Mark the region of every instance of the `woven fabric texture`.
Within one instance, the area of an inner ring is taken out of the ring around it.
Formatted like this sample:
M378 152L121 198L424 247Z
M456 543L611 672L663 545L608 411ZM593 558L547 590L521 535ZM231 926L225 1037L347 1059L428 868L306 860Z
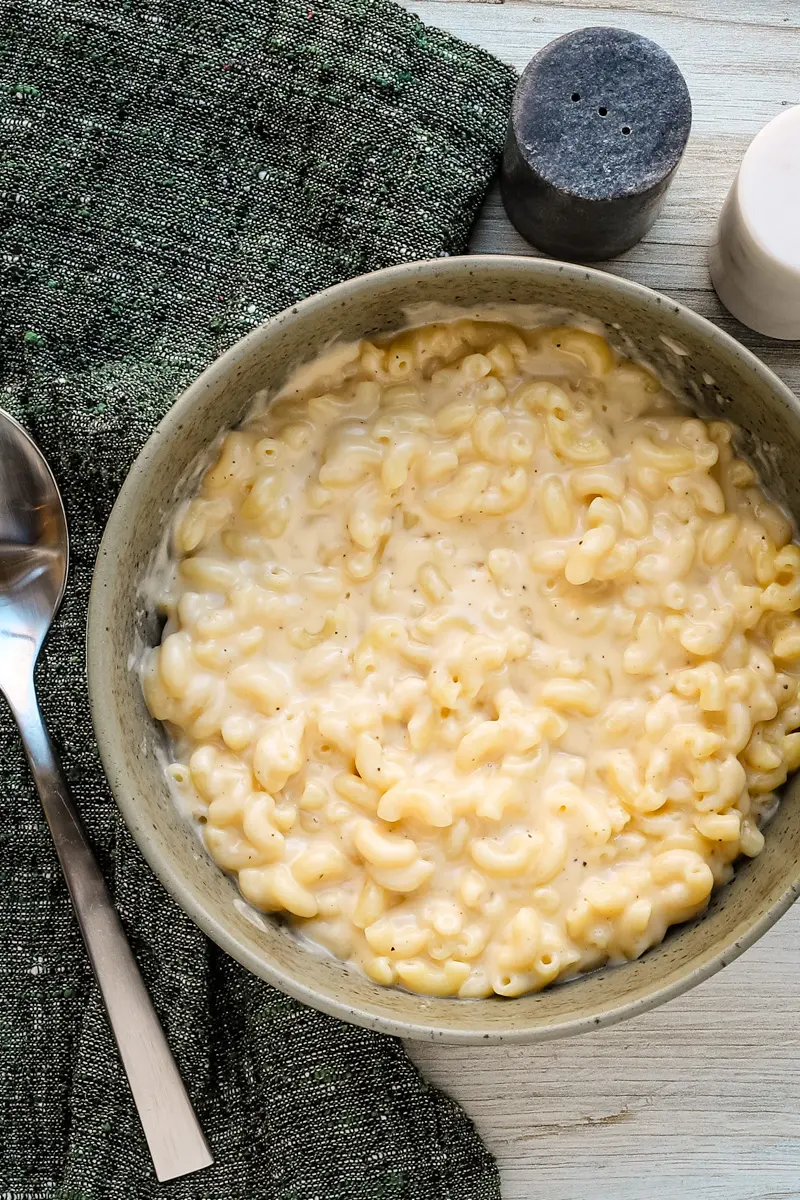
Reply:
M64 492L74 544L69 593L37 673L43 707L87 825L217 1160L208 1173L157 1186L10 718L0 703L0 1192L8 1200L424 1200L494 1200L499 1194L495 1166L460 1109L421 1080L396 1041L333 1021L274 992L208 944L159 887L122 825L100 770L88 715L83 659L84 623L92 567L104 521L131 461L180 388L255 323L334 281L398 261L461 252L500 153L514 73L484 53L422 24L386 0L0 0L0 403L30 429L46 453Z

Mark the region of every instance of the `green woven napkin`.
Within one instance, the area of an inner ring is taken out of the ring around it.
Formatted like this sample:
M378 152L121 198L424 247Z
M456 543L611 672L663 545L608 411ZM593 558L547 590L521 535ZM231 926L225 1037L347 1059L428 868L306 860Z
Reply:
M424 25L385 0L0 0L0 403L28 426L43 447L64 491L74 541L69 595L41 663L38 682L46 716L164 1025L216 1154L215 1168L158 1188L10 719L0 705L0 1191L8 1200L139 1200L162 1195L180 1200L425 1200L498 1197L496 1168L460 1109L421 1081L396 1041L338 1023L277 994L208 944L158 886L121 823L98 765L87 707L83 659L84 621L93 560L113 499L135 454L179 390L213 358L263 318L336 280L398 261L462 251L502 143L514 73L482 52Z

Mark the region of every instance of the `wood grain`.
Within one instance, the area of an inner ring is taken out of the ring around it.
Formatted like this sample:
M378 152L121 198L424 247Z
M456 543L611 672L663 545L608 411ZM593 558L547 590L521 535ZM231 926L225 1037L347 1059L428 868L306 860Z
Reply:
M599 1033L537 1047L462 1048L410 1043L409 1052L428 1078L462 1102L499 1161L506 1200L800 1200L800 908L795 908L751 950L711 981L652 1013ZM747 145L756 132L786 105L800 103L800 1L790 0L617 0L601 8L590 0L541 3L407 0L406 6L426 21L480 44L520 70L540 47L564 32L588 24L622 25L655 39L671 52L685 73L694 102L694 127L687 153L660 220L643 244L604 268L674 296L741 339L800 393L800 345L770 341L744 329L721 308L710 286L705 259L719 209ZM535 254L509 225L495 188L488 200L473 239L473 251Z
M605 13L613 13L622 18L647 14L667 17L676 21L705 23L709 20L742 25L782 28L786 26L797 28L798 22L798 0L786 0L782 3L769 4L766 0L739 0L729 4L724 0L710 0L701 4L696 0L651 0L650 4L637 0L616 0L604 8ZM583 12L583 24L587 24L586 9L591 11L593 24L620 22L596 20L599 5L593 0L553 0L546 6L539 4L537 0L521 0L531 7L547 8L552 11L567 9ZM505 0L470 0L481 3L503 3ZM449 0L436 0L443 3Z

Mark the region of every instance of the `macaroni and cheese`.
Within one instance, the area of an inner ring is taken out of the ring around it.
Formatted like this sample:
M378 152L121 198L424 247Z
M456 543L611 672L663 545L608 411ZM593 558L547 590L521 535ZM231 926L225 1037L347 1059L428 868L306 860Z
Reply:
M602 963L638 957L673 925L700 913L739 855L757 855L765 841L759 827L787 776L800 762L800 552L784 513L766 499L751 466L736 455L730 424L694 418L652 372L617 352L599 334L568 326L519 329L503 323L457 320L335 349L299 375L242 427L229 433L174 530L176 566L162 644L147 658L143 680L148 706L174 737L170 775L200 824L207 849L255 908L288 914L315 943L359 964L372 980L435 996L516 996Z

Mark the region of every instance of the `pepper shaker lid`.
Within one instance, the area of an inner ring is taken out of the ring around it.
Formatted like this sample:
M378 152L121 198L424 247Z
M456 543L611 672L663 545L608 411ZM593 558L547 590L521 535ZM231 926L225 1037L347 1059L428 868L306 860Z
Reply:
M686 145L691 127L692 109L687 84L673 59L656 43L632 32L608 26L576 30L546 45L527 66L515 91L501 174L501 192L508 215L520 233L537 248L559 258L592 261L615 257L637 243L654 223Z
M721 301L738 320L762 334L784 340L800 340L800 105L775 117L751 142L722 210L710 259L711 278Z

